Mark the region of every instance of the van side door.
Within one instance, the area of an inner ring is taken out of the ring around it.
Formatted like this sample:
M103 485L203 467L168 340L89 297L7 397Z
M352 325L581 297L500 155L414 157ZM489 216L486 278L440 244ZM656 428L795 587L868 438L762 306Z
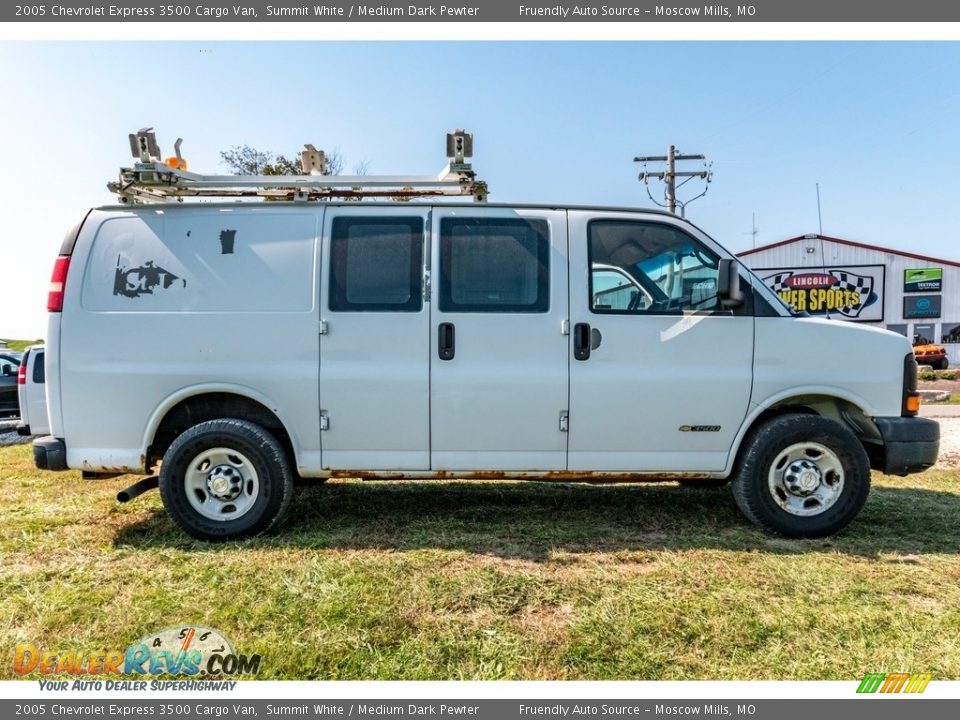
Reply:
M335 470L429 470L429 447L429 305L425 302L424 265L429 207L357 208L332 206L326 209L322 239L320 367L319 401L323 468Z
M431 412L432 470L437 471L538 471L563 470L566 464L567 434L564 429L568 398L568 365L565 323L568 316L566 212L554 210L462 207L438 207L434 209L432 240Z
M720 247L688 225L670 217L610 212L570 211L570 287L572 332L569 470L658 472L716 472L724 469L732 443L746 415L751 391L754 321L748 308L727 310L718 301Z

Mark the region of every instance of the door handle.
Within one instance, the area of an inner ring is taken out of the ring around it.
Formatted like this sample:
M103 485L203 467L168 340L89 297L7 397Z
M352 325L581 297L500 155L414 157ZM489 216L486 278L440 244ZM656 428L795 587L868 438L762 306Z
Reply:
M574 325L574 358L581 361L586 360L590 357L591 351L591 326L587 323L578 323Z
M455 328L453 323L444 322L439 324L438 329L438 355L441 360L452 360L455 355Z

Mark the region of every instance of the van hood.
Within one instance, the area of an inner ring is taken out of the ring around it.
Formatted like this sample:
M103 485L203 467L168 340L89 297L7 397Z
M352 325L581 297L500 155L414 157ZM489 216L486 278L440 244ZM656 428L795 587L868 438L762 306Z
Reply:
M899 416L901 412L904 358L912 353L912 346L905 337L891 331L845 321L811 317L757 318L756 324L753 402L767 407L793 394L825 394L844 399L858 406L868 417Z

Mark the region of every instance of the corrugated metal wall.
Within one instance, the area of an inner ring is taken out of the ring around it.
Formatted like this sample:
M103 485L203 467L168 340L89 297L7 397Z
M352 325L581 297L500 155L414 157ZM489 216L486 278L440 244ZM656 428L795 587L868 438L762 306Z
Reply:
M815 271L827 266L862 265L883 264L886 268L883 322L863 324L890 328L912 337L918 331L947 348L952 366L960 365L960 343L947 343L945 337L952 331L955 339L960 339L960 268L941 261L917 259L890 252L847 245L826 239L814 238L802 238L786 244L745 254L741 258L749 267L756 269L796 267ZM912 319L904 317L904 270L918 268L943 268L942 292L927 293L941 296L941 313L939 318ZM908 251L922 253L920 249L904 248Z

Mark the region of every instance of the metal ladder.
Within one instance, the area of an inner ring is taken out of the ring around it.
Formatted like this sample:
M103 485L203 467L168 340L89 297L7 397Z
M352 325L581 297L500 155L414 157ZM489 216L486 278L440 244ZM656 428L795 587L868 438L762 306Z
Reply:
M108 189L118 195L121 203L130 204L181 202L186 198L256 198L301 202L338 199L357 200L368 198L390 199L401 202L423 197L472 196L476 202L485 202L488 194L487 184L479 180L466 158L472 157L473 136L460 129L446 135L447 164L437 176L367 176L325 175L326 161L324 152L308 144L300 154L301 175L207 175L189 172L180 151L182 138L175 142L175 156L162 160L153 128L144 128L129 135L131 154L138 160L130 167L120 169L118 180L107 183Z

